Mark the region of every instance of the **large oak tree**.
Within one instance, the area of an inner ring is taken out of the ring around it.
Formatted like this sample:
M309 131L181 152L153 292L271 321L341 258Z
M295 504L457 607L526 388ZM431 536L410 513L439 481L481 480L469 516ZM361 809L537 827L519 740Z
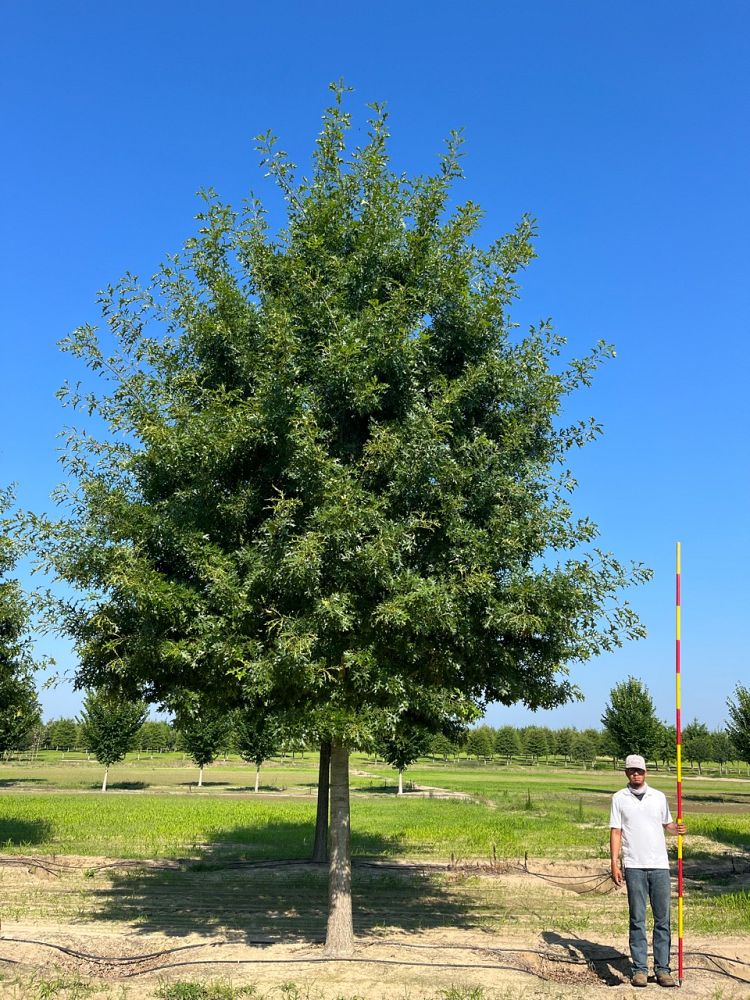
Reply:
M176 687L205 692L235 706L261 701L331 738L329 954L345 954L353 948L348 801L348 753L419 705L440 720L466 721L488 701L551 708L577 695L565 669L642 632L620 589L645 575L593 547L597 527L571 511L566 452L598 434L595 422L561 420L564 397L586 383L609 348L601 343L586 358L560 362L564 341L546 321L520 336L508 313L518 290L517 275L532 261L534 228L528 217L496 241L478 237L483 212L471 200L456 206L452 188L461 175L459 136L452 135L435 175L406 177L389 166L387 113L375 105L364 146L349 149L350 119L341 87L324 115L308 179L301 179L270 133L260 138L263 162L285 197L285 228L273 233L262 204L252 197L239 214L207 192L197 235L144 287L130 276L101 295L105 330L84 326L65 345L103 379L104 389L67 386L65 401L96 414L112 431L98 440L72 431L66 457L73 488L59 499L68 509L59 523L37 519L36 539L58 573L87 596L62 606L61 617L81 656L80 684L110 686L160 702Z
M20 547L12 532L12 521L6 516L13 501L12 491L0 488L0 753L24 749L28 746L34 728L40 724L41 714L33 673L36 665L33 660L30 638L30 607L18 581L9 576L20 554Z

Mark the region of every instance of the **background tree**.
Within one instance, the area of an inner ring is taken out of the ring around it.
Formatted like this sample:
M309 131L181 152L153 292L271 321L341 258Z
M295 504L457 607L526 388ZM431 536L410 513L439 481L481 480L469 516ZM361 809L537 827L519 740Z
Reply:
M549 752L546 733L541 727L533 726L528 726L522 732L522 740L524 752L532 757L532 763L537 765L539 757L544 756Z
M612 734L605 728L598 734L597 745L599 754L603 756L607 756L612 757L613 769L617 770L619 765L618 760L619 748Z
M698 765L699 774L702 774L702 764L713 759L713 745L711 735L706 725L695 719L682 730L682 743L683 753L687 759Z
M657 733L657 741L656 748L654 752L660 761L667 767L675 761L676 757L676 725L660 721Z
M712 755L714 760L719 764L721 775L726 769L728 762L735 758L736 752L732 742L725 729L718 729L711 733Z
M45 740L47 746L52 749L59 750L71 750L79 746L79 728L74 719L66 718L49 721L46 727Z
M267 712L256 710L237 711L234 723L234 744L241 758L249 763L254 763L256 768L254 791L257 793L259 789L259 777L262 764L277 752L282 738L278 723Z
M0 490L0 754L26 748L33 730L41 723L41 713L33 677L34 664L28 634L30 611L18 582L6 576L14 567L19 554L19 546L10 534L10 523L4 516L13 502L10 490Z
M18 671L13 675L0 670L0 753L6 753L28 749L34 730L40 725L41 711L33 678L24 672Z
M490 701L550 708L578 695L566 668L644 633L620 589L648 576L641 566L627 567L595 546L596 526L572 512L566 453L598 436L595 421L561 419L564 402L612 351L605 343L566 364L559 359L565 342L546 321L520 336L510 315L520 273L535 256L531 219L498 240L474 242L483 214L473 202L457 206L452 184L461 176L459 136L452 134L436 174L409 178L389 167L387 113L375 105L366 143L350 152L343 88L336 88L315 148L310 179L297 182L292 164L269 133L260 140L262 162L285 196L288 222L274 235L259 201L239 215L208 192L198 235L143 289L130 276L101 296L106 334L83 326L66 343L106 383L103 390L65 389L64 399L103 420L114 432L109 441L72 433L67 450L71 511L58 522L31 517L30 531L49 567L87 597L59 603L56 619L74 639L81 662L79 684L112 685L163 703L175 687L212 693L236 708L253 698L312 719L314 730L331 731L331 820L327 954L347 954L353 949L348 771L349 753L432 695L454 701L452 711L464 721Z
M494 747L495 753L506 758L506 762L510 764L513 757L521 754L522 750L521 740L518 732L516 728L512 726L505 726L498 729L495 738Z
M427 754L432 741L433 735L430 731L416 724L411 724L406 720L399 723L396 730L381 737L377 742L377 751L384 760L398 771L398 796L403 794L403 771L421 757Z
M729 713L729 720L726 726L727 733L737 753L738 758L750 764L750 689L738 683L734 692L734 701L731 697L726 701Z
M136 748L142 751L155 751L160 753L173 748L175 738L171 726L166 721L148 720L143 723L137 737Z
M585 769L588 766L594 767L597 755L597 740L591 736L590 731L583 731L575 734L572 741L571 750L571 755L572 759L583 764Z
M453 742L446 736L442 733L434 733L431 738L430 745L430 752L433 756L442 758L443 762L447 762L448 758L455 756L457 748Z
M610 693L610 701L606 705L601 721L610 736L620 760L631 753L638 753L649 759L653 759L659 736L659 723L656 717L653 702L644 683L630 676L626 681L614 686Z
M570 727L564 727L556 732L555 741L555 753L563 757L566 763L570 758L572 746L572 742L576 731Z
M146 706L142 703L134 703L120 699L105 691L87 691L78 723L81 741L86 750L94 755L97 761L105 767L102 788L103 793L107 790L109 768L122 760L133 747L139 730L146 717Z
M492 756L493 750L493 742L488 732L486 727L479 727L469 730L466 737L465 748L468 755L476 757L478 759L485 759Z
M202 787L205 767L212 763L225 747L231 736L232 719L224 710L194 695L183 692L179 703L179 707L175 707L176 725L179 735L180 746L184 749L199 768L198 787Z

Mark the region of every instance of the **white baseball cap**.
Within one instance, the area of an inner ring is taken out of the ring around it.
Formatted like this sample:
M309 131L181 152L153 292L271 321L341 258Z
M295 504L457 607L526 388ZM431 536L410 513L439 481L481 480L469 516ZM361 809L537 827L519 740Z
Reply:
M636 754L631 754L626 757L625 762L625 769L639 769L645 771L646 769L646 764L643 756Z

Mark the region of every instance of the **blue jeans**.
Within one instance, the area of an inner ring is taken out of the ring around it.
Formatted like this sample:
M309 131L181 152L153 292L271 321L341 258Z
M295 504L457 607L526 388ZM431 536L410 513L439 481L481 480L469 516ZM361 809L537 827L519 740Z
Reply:
M648 869L626 868L624 874L627 888L630 920L629 925L629 944L634 971L647 971L646 902L650 901L654 919L653 936L654 973L670 972L670 950L671 946L670 915L671 889L670 873L668 869Z

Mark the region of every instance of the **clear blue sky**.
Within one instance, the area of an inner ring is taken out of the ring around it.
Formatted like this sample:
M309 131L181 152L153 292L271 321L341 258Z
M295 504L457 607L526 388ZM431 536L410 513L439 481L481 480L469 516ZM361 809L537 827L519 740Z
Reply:
M0 78L3 119L0 333L2 337L0 483L17 482L20 505L43 509L60 476L56 436L70 415L53 398L56 387L79 371L55 343L79 323L96 321L95 291L127 270L146 276L192 232L196 189L210 185L235 204L251 189L277 203L257 164L251 137L272 126L296 162L306 163L332 80L342 77L356 89L349 104L361 127L367 101L385 100L391 112L394 163L407 172L431 170L450 128L464 127L467 153L462 193L486 209L483 239L504 233L524 211L540 220L539 259L526 275L517 317L524 324L550 315L578 354L602 336L619 350L590 391L571 399L570 419L593 414L603 422L606 436L577 457L578 509L600 523L603 547L653 566L656 579L632 597L650 632L647 640L573 670L587 700L547 714L491 708L490 723L597 726L610 687L631 674L648 684L661 717L673 718L674 541L683 543L683 711L717 727L725 718L725 702L738 681L747 682L748 524L748 237L749 227L750 6L739 0L606 4L598 0L506 2L343 3L171 2L123 4L6 0L0 12ZM44 695L46 717L75 713L79 699L64 685ZM61 642L45 638L39 649L57 654L61 670L71 670L74 657Z

